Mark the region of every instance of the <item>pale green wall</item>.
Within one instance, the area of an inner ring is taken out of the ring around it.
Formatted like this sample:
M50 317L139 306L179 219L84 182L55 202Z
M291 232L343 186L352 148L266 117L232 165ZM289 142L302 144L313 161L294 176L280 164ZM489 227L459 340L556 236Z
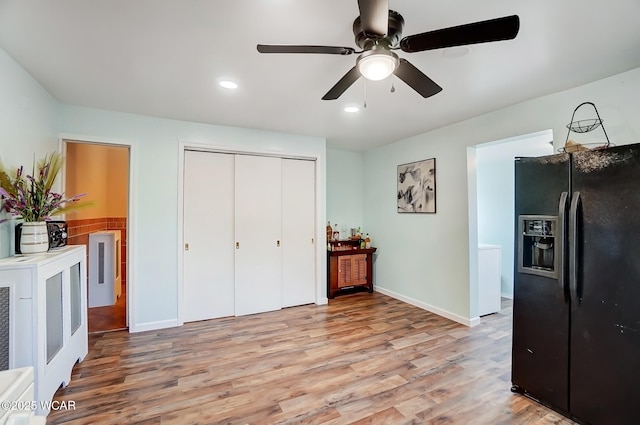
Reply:
M364 189L363 176L363 153L355 152L327 149L327 218L333 226L337 223L340 230L344 228L363 227L363 195Z
M640 68L573 89L538 98L365 152L364 157L364 219L365 225L373 234L378 248L374 276L376 289L399 295L406 300L467 323L475 317L475 303L471 302L469 268L469 226L467 176L467 147L483 143L548 129L553 129L556 148L564 143L566 127L576 106L586 100L594 102L606 124L606 129L612 142L618 144L640 142ZM399 164L436 157L437 214L397 214L396 209L396 166Z
M468 276L467 240L468 236L466 218L466 165L462 169L463 159L466 164L466 150L460 142L430 140L426 143L418 137L365 152L365 226L371 231L377 250L374 266L374 277L376 288L407 300L412 300L434 311L446 310L463 317L468 317L468 284L464 285ZM397 212L397 165L436 157L436 214ZM451 166L460 161L459 167Z
M0 159L5 167L9 169L24 165L26 170L31 170L34 158L39 159L47 153L57 150L58 144L57 140L56 111L57 103L53 97L46 91L10 57L0 48ZM0 259L14 254L14 220L0 224ZM3 212L1 217L6 218L11 216Z

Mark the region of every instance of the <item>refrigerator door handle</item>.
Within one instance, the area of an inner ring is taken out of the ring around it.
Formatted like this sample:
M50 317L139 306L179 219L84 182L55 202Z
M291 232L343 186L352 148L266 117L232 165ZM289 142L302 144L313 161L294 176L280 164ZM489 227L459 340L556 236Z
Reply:
M569 274L570 296L573 303L577 302L578 295L577 290L578 286L577 277L578 270L577 269L577 261L578 249L577 245L578 239L578 221L577 216L579 203L581 202L580 197L580 192L574 192L572 197L569 215Z
M566 247L567 217L566 212L566 208L568 197L568 192L562 192L560 197L559 206L559 227L558 231L559 239L559 257L556 262L559 266L558 280L560 287L563 292L566 290L566 262L567 256Z

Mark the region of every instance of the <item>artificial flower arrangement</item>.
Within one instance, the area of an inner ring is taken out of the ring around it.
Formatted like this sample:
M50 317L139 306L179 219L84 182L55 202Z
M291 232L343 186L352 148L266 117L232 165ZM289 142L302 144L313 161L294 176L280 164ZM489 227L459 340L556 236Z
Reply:
M57 152L53 152L37 162L34 161L31 175L25 175L23 165L16 169L12 178L0 162L0 195L3 201L2 209L14 216L22 219L26 222L39 222L49 220L51 216L77 209L92 204L78 202L84 194L80 194L65 199L62 193L53 192L52 188L56 178L62 167L64 160L61 154ZM0 221L3 222L9 220L5 218Z

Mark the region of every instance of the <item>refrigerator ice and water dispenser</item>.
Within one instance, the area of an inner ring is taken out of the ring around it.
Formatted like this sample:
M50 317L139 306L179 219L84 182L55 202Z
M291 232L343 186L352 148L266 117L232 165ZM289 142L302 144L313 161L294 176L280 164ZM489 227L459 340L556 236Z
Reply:
M519 272L543 276L553 278L557 278L558 274L558 251L559 243L558 220L558 216L520 215L519 220L518 269Z

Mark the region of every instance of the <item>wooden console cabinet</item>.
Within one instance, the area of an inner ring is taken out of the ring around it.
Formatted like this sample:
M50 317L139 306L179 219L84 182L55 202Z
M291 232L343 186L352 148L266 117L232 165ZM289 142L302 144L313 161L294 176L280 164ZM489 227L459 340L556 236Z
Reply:
M352 248L344 250L335 250L327 252L327 295L330 300L341 293L352 292L356 290L366 290L369 292L373 292L373 254L377 249L372 247L368 249Z

